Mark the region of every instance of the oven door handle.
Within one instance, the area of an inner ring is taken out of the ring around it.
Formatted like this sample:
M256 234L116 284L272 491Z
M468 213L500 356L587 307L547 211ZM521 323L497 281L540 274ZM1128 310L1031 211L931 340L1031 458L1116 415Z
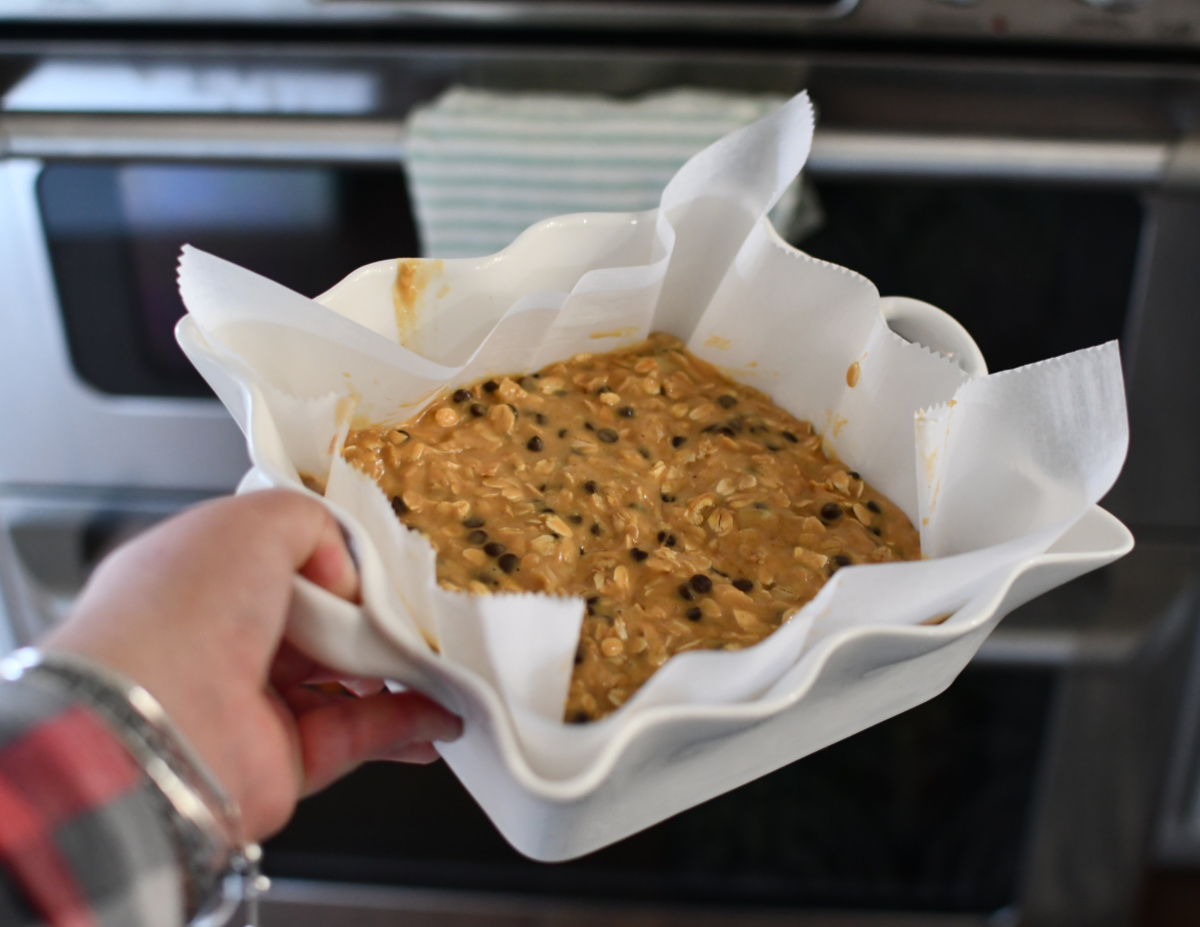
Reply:
M0 155L35 158L132 160L137 159L348 163L396 165L404 160L406 135L403 119L372 119L211 116L73 114L0 112ZM897 177L915 179L981 180L1159 186L1173 173L1176 182L1200 187L1200 170L1184 170L1197 159L1185 156L1199 143L1184 142L995 137L817 129L806 170L816 177L841 178Z
M877 177L1104 184L1109 185L1156 186L1164 182L1176 147L1169 142L968 136L869 132L828 129L816 131L806 170L816 177L859 178Z

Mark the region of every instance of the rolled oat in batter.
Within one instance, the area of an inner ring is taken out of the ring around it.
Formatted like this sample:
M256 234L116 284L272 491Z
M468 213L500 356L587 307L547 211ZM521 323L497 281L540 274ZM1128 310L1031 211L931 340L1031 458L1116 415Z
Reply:
M811 426L777 407L762 393L726 378L667 335L654 335L634 348L607 354L581 354L530 375L492 378L451 391L402 427L371 427L350 433L344 457L379 483L403 523L426 534L437 551L437 580L445 588L476 593L534 591L583 597L587 608L565 712L568 722L592 721L618 708L673 654L695 649L739 649L760 641L811 598L840 566L919 558L919 534L900 510L840 463L825 456Z

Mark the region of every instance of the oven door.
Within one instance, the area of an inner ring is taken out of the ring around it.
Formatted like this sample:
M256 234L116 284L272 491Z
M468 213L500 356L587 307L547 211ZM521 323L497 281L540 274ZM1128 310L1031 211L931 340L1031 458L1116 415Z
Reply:
M1195 625L1198 549L1189 531L1174 533L1141 508L1139 548L1124 561L1046 596L1009 616L950 690L928 704L584 859L549 868L524 860L506 846L445 769L368 768L307 804L292 825L267 846L267 870L278 880L272 907L282 922L303 913L311 924L331 924L389 909L423 913L430 923L624 923L641 918L661 924L903 923L909 916L940 923L1120 924L1132 908ZM1165 152L1149 146L1133 159L1128 148L1052 140L980 150L974 139L819 132L809 172L809 214L795 231L800 248L865 273L885 291L920 297L948 309L974 334L995 371L1120 338L1130 368L1147 332L1173 325L1173 308L1154 295L1164 259L1154 235L1165 199L1146 194Z

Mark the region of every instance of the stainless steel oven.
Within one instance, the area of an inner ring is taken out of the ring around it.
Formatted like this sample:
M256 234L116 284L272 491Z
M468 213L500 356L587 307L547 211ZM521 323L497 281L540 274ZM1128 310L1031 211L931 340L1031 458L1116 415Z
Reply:
M849 0L731 3L406 2L333 0L153 5L108 1L81 8L24 0L0 12L0 628L17 644L62 617L92 565L114 544L188 503L232 489L247 463L239 432L173 347L175 251L186 240L314 295L363 262L420 251L405 149L407 115L451 86L600 93L619 98L682 85L748 93L810 91L819 111L803 221L792 230L801 248L868 274L885 293L926 298L958 316L998 370L1119 337L1128 383L1133 444L1123 478L1105 504L1135 529L1139 547L1125 560L1033 602L1008 618L952 689L926 705L585 859L554 867L530 863L511 851L444 768L369 767L306 805L266 850L275 883L263 913L266 924L960 923L1117 925L1127 921L1146 865L1200 858L1196 733L1200 699L1196 580L1200 573L1200 315L1200 24L1200 12L1187 2Z

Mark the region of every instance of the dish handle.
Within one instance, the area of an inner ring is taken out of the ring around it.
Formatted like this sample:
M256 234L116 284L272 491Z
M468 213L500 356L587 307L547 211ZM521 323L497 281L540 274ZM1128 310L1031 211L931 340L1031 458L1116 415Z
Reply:
M881 297L880 307L885 322L891 330L905 340L933 350L955 363L970 377L987 376L988 370L982 352L971 336L961 324L942 309L920 300L907 297Z

